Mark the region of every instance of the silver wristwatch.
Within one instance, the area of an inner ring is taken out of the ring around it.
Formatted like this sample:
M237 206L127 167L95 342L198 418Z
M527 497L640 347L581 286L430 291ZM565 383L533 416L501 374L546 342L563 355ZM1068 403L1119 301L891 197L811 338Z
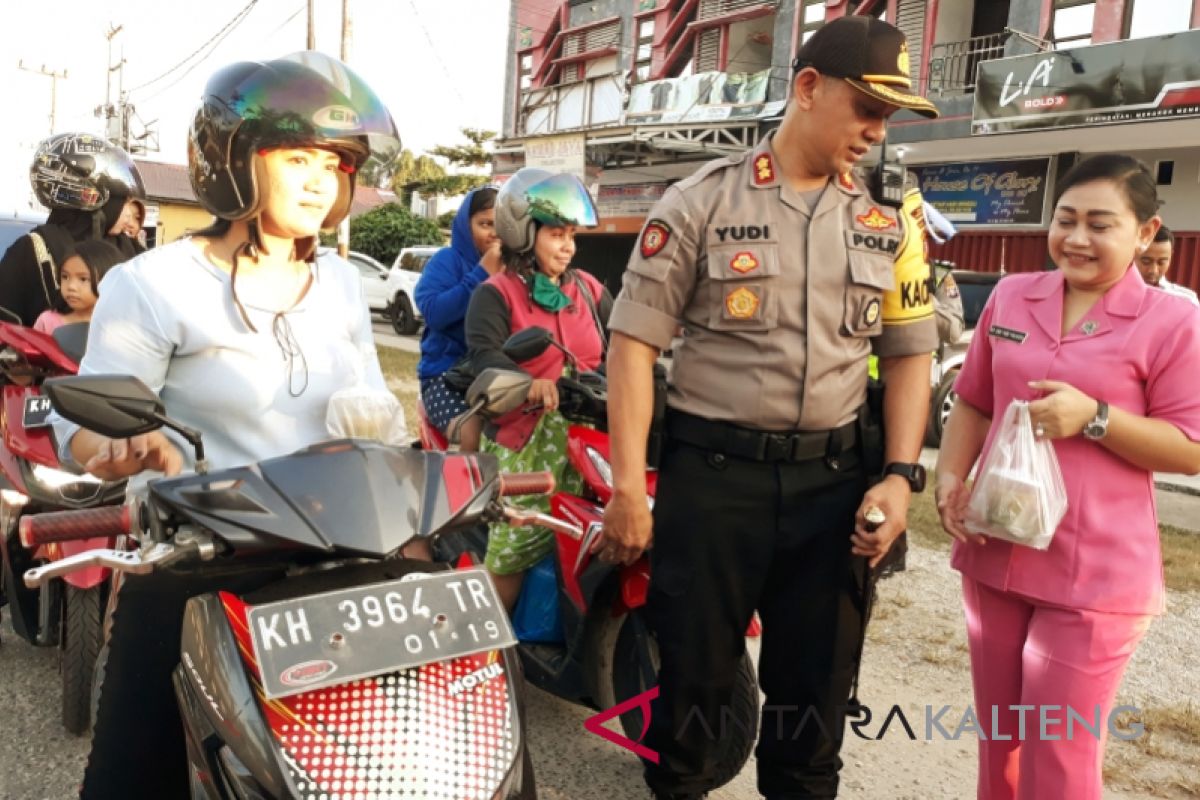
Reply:
M1103 401L1098 401L1098 405L1097 412L1094 418L1084 427L1082 432L1085 438L1093 441L1102 439L1106 436L1108 427L1108 412L1109 408L1107 403Z

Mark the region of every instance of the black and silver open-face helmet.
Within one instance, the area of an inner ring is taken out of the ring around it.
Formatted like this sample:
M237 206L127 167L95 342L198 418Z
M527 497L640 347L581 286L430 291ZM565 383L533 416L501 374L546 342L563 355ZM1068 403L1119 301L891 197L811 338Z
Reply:
M38 201L47 208L77 210L89 212L103 208L113 196L145 200L145 188L137 168L128 154L121 148L96 135L76 132L56 134L38 144L30 170L31 184Z
M188 147L190 179L197 198L205 208L219 218L236 221L256 218L261 213L260 171L255 165L260 151L282 147L326 147L341 154L343 167L339 174L338 197L321 227L333 228L348 214L355 187L355 173L371 158L387 164L399 153L400 139L391 116L373 90L344 63L318 52L304 51L266 62L242 62L225 67L210 78L190 129Z
M516 172L503 184L496 198L495 211L495 230L503 244L515 253L524 254L533 249L536 235L536 222L554 227L569 225L592 228L598 224L598 216L592 198L583 183L574 175L551 172L540 168L526 167Z

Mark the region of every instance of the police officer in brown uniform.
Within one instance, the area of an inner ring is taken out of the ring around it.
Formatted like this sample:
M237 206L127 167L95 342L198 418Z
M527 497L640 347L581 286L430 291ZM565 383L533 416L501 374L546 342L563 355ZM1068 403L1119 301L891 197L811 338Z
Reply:
M647 617L661 649L660 689L644 744L660 756L657 764L646 761L646 781L657 798L697 798L713 787L719 743L748 623L757 608L764 624L758 677L766 696L757 749L759 791L768 798L835 797L842 731L861 630L860 583L865 560L876 563L903 529L912 492L920 489L925 475L916 463L928 413L930 355L938 344L924 259L898 266L899 248L912 221L873 197L852 168L885 134L886 120L899 106L936 117L934 105L911 93L907 48L902 32L872 17L851 17L827 23L801 49L794 64L793 93L780 128L747 154L712 162L668 190L645 224L610 319L609 404L615 491L596 552L606 561L630 563L653 541ZM675 352L655 507L649 511L643 472L653 404L652 364L681 322L685 334ZM879 355L885 378L886 478L868 489L860 444L869 355ZM868 532L863 513L873 505L887 516L880 528Z

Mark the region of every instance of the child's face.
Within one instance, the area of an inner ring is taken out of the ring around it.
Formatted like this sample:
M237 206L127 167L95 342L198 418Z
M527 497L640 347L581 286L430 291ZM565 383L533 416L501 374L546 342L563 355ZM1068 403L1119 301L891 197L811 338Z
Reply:
M78 256L72 256L64 262L60 277L60 290L63 297L72 311L87 311L94 307L98 299L92 288L90 270L84 261Z

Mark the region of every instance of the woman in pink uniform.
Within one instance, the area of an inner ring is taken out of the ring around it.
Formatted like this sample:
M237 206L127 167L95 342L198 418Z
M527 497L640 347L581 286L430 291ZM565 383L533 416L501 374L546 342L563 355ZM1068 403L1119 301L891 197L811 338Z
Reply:
M1111 708L1124 669L1153 617L1164 610L1164 592L1152 473L1200 471L1200 395L1195 382L1200 370L1200 311L1182 298L1148 290L1132 262L1150 244L1160 223L1154 179L1139 161L1124 155L1100 155L1080 163L1062 180L1049 234L1049 249L1058 271L1008 276L999 283L982 314L956 387L958 398L948 421L937 466L937 503L944 528L955 540L951 564L961 572L977 716L987 737L980 735L978 797L982 799L1101 798L1101 764ZM963 526L969 491L963 484L975 461L986 454L1005 409L1013 399L1029 400L1035 435L1052 441L1063 473L1069 506L1048 550L1042 551L971 533Z

